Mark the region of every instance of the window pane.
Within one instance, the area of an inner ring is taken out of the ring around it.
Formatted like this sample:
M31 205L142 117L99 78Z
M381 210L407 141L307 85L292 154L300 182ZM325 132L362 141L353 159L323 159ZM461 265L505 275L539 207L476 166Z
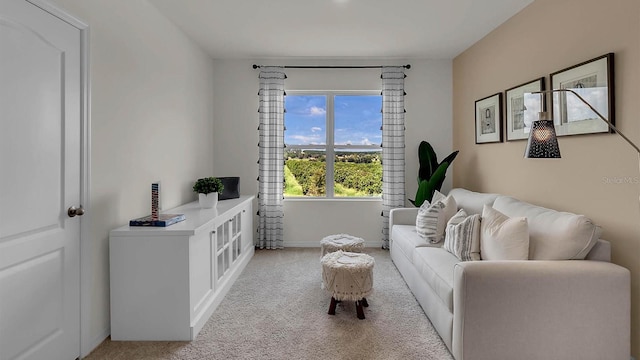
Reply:
M320 150L287 150L285 153L285 179L284 196L300 196L317 197L326 195L326 159L325 152Z
M288 145L322 145L326 144L326 123L327 101L326 96L322 95L287 95L285 98L285 124L286 128L284 141Z
M380 129L382 122L382 115L380 112L382 104L382 97L379 95L339 95L335 97L335 127L334 136L336 145L380 145L382 140L382 133Z
M348 151L342 151L336 148L334 170L334 187L335 197L366 197L381 196L382 190L382 174L381 151L349 149Z

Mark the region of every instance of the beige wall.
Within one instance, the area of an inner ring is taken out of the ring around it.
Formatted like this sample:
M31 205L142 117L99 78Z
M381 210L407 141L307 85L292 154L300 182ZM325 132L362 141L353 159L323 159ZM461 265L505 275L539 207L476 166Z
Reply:
M613 262L632 270L632 354L640 356L640 205L640 178L637 153L619 136L614 134L587 135L559 138L562 159L522 159L526 141L476 145L474 134L474 101L544 75L548 83L550 73L610 52L615 52L615 69L616 123L622 131L636 143L640 142L640 2L636 0L537 0L525 9L453 60L453 143L460 153L454 165L454 186L480 191L508 194L537 204L562 210L586 214L605 229L602 237L612 242Z
M99 344L109 333L110 322L109 307L109 271L108 234L111 229L125 224L132 218L150 214L150 183L156 180L161 180L161 201L165 209L196 199L190 188L195 178L212 174L213 132L213 62L206 54L145 0L55 0L59 6L87 23L90 28L90 56L92 147L91 166L91 206L83 221L90 221L90 237L83 239L83 256L89 248L88 258L82 259L90 264L91 270L83 275L85 281L83 285L89 284L90 299L86 302L89 316L83 319L83 355Z
M258 126L258 70L253 70L251 64L292 65L350 65L411 64L412 68L406 71L405 87L408 94L405 98L406 118L406 169L407 197L414 198L417 187L416 177L418 169L417 149L420 140L427 140L433 145L440 159L451 153L452 65L450 60L408 60L362 59L358 60L338 59L272 59L267 60L215 60L215 75L214 176L241 176L241 193L255 196L257 190ZM337 200L285 200L284 237L284 246L319 246L319 240L326 235L344 232L367 239L367 246L380 246L382 224L380 214L382 208L380 200ZM380 69L287 69L286 90L381 90ZM450 175L442 188L446 191L450 188L451 179Z

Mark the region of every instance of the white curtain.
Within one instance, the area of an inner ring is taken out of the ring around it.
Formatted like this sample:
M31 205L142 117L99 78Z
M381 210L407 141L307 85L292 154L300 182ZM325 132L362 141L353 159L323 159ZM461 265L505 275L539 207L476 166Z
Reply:
M283 215L284 151L284 81L286 77L282 67L262 67L259 75L260 83L259 97L260 101L259 110L260 123L259 128L259 178L258 213L259 217L258 232L258 248L263 249L283 249Z
M383 203L383 248L389 248L389 211L394 208L403 207L405 203L405 139L404 134L405 130L404 119L405 114L404 101L405 92L404 88L404 67L382 67L382 111L383 115L382 134L383 196Z

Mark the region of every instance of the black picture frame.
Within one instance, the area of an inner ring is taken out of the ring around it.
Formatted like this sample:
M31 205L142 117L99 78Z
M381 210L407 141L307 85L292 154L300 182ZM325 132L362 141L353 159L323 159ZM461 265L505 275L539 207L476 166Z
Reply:
M500 92L475 101L475 140L476 144L495 143L503 142L502 121L503 115L502 96L502 92Z
M615 125L615 95L614 72L614 53L609 53L550 74L551 89L570 89L577 92L593 107ZM612 132L607 123L603 121L585 104L574 95L568 92L552 92L551 97L551 107L557 136L561 136Z
M545 90L545 77L540 77L505 90L505 134L506 141L510 141L527 140L532 122L538 119L538 113L541 111L546 111L547 105L546 96L542 95L527 94L532 92Z

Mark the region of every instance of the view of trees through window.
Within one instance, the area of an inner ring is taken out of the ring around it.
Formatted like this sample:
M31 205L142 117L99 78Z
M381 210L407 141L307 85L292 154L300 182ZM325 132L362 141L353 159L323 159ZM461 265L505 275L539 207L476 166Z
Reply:
M285 99L285 125L287 129L285 133L285 183L284 196L291 197L379 197L382 192L381 133L381 96L377 94L341 94L324 92L309 94L288 94Z

